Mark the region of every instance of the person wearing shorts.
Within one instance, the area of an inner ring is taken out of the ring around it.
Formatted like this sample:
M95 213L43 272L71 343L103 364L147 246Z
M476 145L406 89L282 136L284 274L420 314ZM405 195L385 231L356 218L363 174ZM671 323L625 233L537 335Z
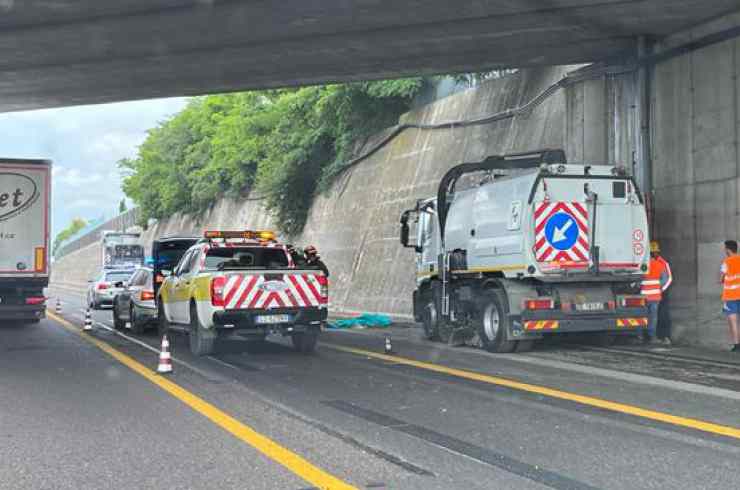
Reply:
M723 304L723 311L727 317L730 340L732 344L731 351L736 352L740 352L740 329L738 326L738 317L740 314L740 257L738 254L738 243L734 240L728 240L724 242L724 250L726 257L722 264L720 276L720 281L723 286L722 298Z

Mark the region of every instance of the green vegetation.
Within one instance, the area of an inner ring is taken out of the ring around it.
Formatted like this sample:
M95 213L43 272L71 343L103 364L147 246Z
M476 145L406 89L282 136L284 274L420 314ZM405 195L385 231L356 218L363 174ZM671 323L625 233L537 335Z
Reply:
M222 196L239 197L252 188L264 196L267 209L274 213L284 232L295 234L303 228L314 195L326 188L352 154L356 144L376 131L395 124L425 82L420 78L217 95L195 98L179 113L150 131L135 158L122 160L119 164L124 173L123 190L141 209L141 219L164 218L176 212L196 213L206 209Z
M86 226L87 226L87 222L81 218L74 218L70 224L64 229L56 235L52 249L52 255L55 255L60 245L67 239L75 234Z

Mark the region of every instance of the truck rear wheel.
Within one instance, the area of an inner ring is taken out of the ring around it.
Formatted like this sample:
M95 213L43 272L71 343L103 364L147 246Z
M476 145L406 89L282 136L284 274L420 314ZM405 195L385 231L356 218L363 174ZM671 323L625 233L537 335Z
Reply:
M215 350L215 346L216 336L214 331L203 328L200 323L198 316L196 305L193 302L190 307L190 318L189 341L190 349L192 354L198 356L204 356L213 354Z
M485 295L479 312L478 325L478 334L482 344L483 348L490 352L499 353L510 353L516 348L517 342L506 339L509 326L508 308L506 308L502 296L494 291L489 291L484 293Z
M421 317L424 337L429 340L439 340L439 335L438 314L434 298L430 295L425 295L423 298Z
M312 353L315 349L318 339L319 333L319 329L315 327L308 327L305 332L296 333L291 336L291 340L295 350L301 353Z

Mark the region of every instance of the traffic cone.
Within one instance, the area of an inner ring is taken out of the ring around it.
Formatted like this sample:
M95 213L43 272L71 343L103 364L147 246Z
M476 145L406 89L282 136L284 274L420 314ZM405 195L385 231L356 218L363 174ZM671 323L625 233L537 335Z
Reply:
M169 342L165 333L162 339L161 349L159 357L159 363L157 369L157 373L162 374L171 373L173 370L171 358L169 350Z
M87 308L85 312L85 316L83 328L83 331L88 331L92 330L92 326L93 324L91 316L91 312L89 308Z
M386 335L385 338L384 345L384 349L386 354L392 354L393 352L390 335Z
M62 312L62 305L59 297L56 301L55 313L57 314L61 314Z

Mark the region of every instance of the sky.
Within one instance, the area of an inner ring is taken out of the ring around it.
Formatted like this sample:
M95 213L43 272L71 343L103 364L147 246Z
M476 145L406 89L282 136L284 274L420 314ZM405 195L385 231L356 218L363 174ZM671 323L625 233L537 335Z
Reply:
M116 164L122 158L135 156L139 145L145 140L147 130L179 111L188 101L184 98L149 100L0 114L0 157L15 158L40 158L53 160L52 199L52 239L77 216L87 220L117 215L119 202L125 196L121 190L121 176Z

